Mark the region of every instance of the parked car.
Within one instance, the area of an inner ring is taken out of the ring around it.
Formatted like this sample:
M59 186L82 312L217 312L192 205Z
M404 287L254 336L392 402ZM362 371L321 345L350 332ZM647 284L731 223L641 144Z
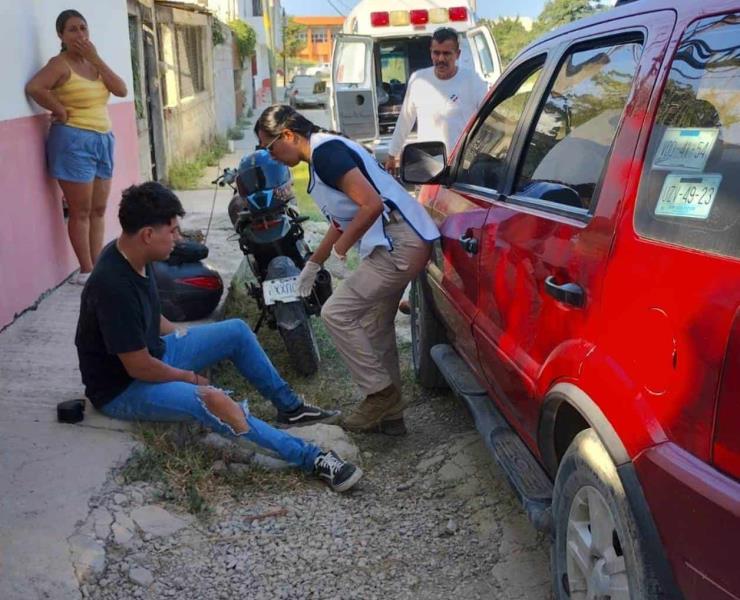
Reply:
M286 99L291 106L296 107L314 106L315 107L325 107L328 101L328 94L326 82L313 75L296 75L291 81L285 92Z
M443 145L435 142L408 145L402 158L402 177L409 183L423 184L419 196L443 234L425 271L412 286L412 349L418 381L431 387L448 383L470 408L478 428L537 527L552 532L552 575L555 598L683 598L700 600L740 598L740 172L740 1L736 0L655 0L628 3L548 34L524 50L505 71L447 159Z

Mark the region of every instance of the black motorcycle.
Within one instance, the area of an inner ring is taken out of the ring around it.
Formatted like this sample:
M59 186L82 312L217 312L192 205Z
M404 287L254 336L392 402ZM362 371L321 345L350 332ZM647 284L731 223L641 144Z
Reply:
M298 297L296 287L297 277L312 252L304 240L304 231L301 224L310 219L299 214L296 208L290 172L286 166L272 159L267 151L260 150L243 158L237 170L227 169L213 183L223 186L229 184L235 192L227 210L239 239L239 247L244 254L256 281L247 283L247 292L257 303L261 315L253 331L257 332L263 323L279 331L295 369L303 375L311 375L317 371L320 359L319 351L309 317L319 314L322 306L332 293L331 275L324 269L319 271L311 296L307 298Z

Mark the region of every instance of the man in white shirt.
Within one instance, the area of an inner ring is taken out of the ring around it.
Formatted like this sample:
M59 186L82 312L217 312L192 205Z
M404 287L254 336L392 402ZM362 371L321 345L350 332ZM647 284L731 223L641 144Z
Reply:
M488 90L487 83L473 71L459 68L456 63L460 56L460 51L457 31L445 27L434 31L431 43L431 53L433 67L418 70L410 76L402 108L390 143L388 157L385 163L386 170L395 174L403 146L415 122L418 122L418 141L444 141L448 154L453 149L467 122L476 112Z

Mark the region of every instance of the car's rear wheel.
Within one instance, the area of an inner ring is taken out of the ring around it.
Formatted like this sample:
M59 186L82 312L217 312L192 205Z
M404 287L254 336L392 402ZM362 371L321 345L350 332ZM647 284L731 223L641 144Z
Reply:
M423 282L420 277L412 282L410 293L412 352L413 365L416 377L421 386L430 389L446 387L446 381L431 357L430 350L434 345L446 342L446 336L443 328L433 313L425 295Z
M559 466L553 492L553 517L555 532L551 556L551 568L556 600L653 600L661 597L657 584L648 567L649 561L643 550L637 526L616 469L606 449L591 428L579 433L568 448Z

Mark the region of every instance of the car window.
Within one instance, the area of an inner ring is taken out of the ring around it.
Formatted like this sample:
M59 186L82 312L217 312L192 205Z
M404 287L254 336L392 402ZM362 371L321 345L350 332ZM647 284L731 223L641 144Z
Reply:
M485 74L493 73L494 69L493 59L485 37L482 33L478 33L473 36L473 41L480 59L484 75Z
M551 84L546 100L540 109L529 137L515 185L515 194L570 206L586 210L590 207L624 109L630 94L641 51L641 43L635 40L607 45L575 48L566 54Z
M503 93L495 92L491 102L481 111L480 115L485 115L468 140L463 151L456 178L458 182L477 186L497 191L502 183L506 167L506 158L518 123L523 113L528 100L541 74L544 56L524 65L513 72L497 87Z
M635 226L638 233L650 238L740 259L740 13L726 16L703 19L690 26L677 49L660 103L643 167L635 215Z

